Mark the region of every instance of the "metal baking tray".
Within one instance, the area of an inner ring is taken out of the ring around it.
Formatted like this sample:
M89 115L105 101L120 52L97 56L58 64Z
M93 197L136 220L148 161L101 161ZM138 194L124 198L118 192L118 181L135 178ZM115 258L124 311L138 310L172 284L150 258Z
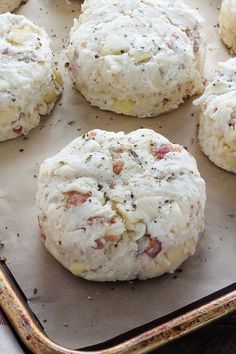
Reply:
M27 342L25 333L31 331L32 337L39 331L38 322L30 319L29 305L44 328L43 336L45 346L50 346L45 334L62 347L77 348L93 346L119 336L120 347L115 352L125 352L127 340L132 351L144 352L226 313L235 309L236 229L236 176L220 169L210 162L199 149L196 136L199 108L194 107L189 99L177 110L157 118L141 119L133 118L102 111L91 106L77 91L73 90L65 64L67 61L65 51L68 41L68 35L74 19L80 12L81 1L47 0L31 0L17 11L45 28L53 40L52 46L55 52L55 60L63 73L64 89L62 97L49 117L43 118L40 126L32 131L26 141L21 138L0 143L0 238L4 243L4 247L0 249L0 257L6 258L8 266L28 300L28 306L23 298L19 299L11 279L6 273L6 265L0 266L0 302L2 306L21 338L31 345L31 338ZM199 169L207 184L206 231L194 256L186 262L173 274L166 275L152 280L114 283L103 283L89 282L74 276L61 266L46 250L40 240L36 214L35 197L39 165L46 158L54 154L79 135L95 128L118 131L123 130L128 132L141 127L150 128L161 133L172 141L185 145L198 161ZM205 68L205 78L210 79L218 61L226 60L229 56L228 51L221 42L218 33L219 0L185 0L193 7L197 8L206 20L203 30L208 45ZM132 331L128 337L120 335L137 327L141 327L138 338ZM23 312L29 326L25 328L17 315ZM207 297L203 302L195 302L216 292L214 296ZM185 306L195 303L192 310ZM162 317L174 312L171 318ZM3 284L10 293L3 291ZM183 313L175 312L184 307ZM34 352L42 353L37 349L34 345ZM55 353L49 349L43 353ZM180 326L182 320L185 326ZM151 322L150 326L143 326ZM175 327L175 331L168 334Z

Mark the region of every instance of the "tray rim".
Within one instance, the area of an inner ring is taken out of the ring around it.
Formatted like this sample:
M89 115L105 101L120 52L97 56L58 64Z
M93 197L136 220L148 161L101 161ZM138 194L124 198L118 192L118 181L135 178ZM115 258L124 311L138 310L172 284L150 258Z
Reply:
M0 258L0 305L16 334L20 340L32 353L39 354L84 354L89 353L93 354L146 353L158 348L182 336L230 313L236 311L236 282L231 285L197 301L185 307L159 319L153 321L100 344L76 350L69 349L57 344L48 337L45 332L42 325L29 306L26 298L10 270L6 264L6 260Z

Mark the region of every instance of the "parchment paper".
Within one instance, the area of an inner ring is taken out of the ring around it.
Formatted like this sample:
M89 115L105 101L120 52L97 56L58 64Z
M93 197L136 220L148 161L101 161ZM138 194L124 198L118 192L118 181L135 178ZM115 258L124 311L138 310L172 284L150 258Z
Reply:
M157 118L142 120L118 115L92 108L79 93L71 88L71 82L64 66L67 60L63 51L67 44L69 30L80 9L81 1L47 0L30 0L27 4L21 7L17 12L27 16L37 24L45 27L53 40L53 47L57 53L55 58L64 73L64 93L50 117L44 118L41 125L30 133L28 141L20 138L11 141L0 143L0 240L4 240L5 245L0 251L0 257L7 257L7 263L29 300L30 305L42 323L48 335L61 344L71 347L80 347L100 342L169 313L200 298L235 282L236 260L235 254L236 248L236 218L235 214L236 196L236 176L217 168L204 156L196 142L198 108L194 108L189 100L176 111ZM129 131L142 127L153 128L173 141L186 146L197 159L200 171L206 181L208 198L206 212L206 232L200 243L197 253L181 267L182 272L147 281L128 283L93 283L75 277L62 267L46 250L40 240L37 226L35 201L36 185L39 165L46 158L56 153L78 135L94 128ZM217 27L220 1L189 0L190 5L197 7L206 20L204 30L208 45L206 65L206 76L210 79L218 61L227 59L229 55L219 39Z

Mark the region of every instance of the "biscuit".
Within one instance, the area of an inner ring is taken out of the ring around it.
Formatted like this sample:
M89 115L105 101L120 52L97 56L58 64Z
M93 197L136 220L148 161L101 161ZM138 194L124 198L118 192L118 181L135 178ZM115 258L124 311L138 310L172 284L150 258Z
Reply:
M44 162L40 169L37 198L38 218L42 237L46 247L53 256L75 275L91 280L102 281L130 280L135 278L144 279L155 277L167 272L172 272L190 256L194 254L200 235L204 231L205 184L198 171L195 159L182 147L171 142L152 130L141 129L128 134L94 130L76 139L58 154Z
M236 1L234 0L223 0L221 6L220 17L219 21L220 25L220 35L223 41L226 45L230 49L232 53L236 53Z
M62 90L62 82L60 74L55 68L53 62L53 56L50 47L50 39L44 30L35 25L24 17L7 13L0 15L0 141L14 138L23 135L27 135L30 130L39 124L41 115L45 115L50 113Z
M199 32L200 25L202 20L196 11L191 9L180 0L152 0L148 1L140 0L131 0L127 1L115 0L102 1L88 0L82 5L82 14L77 22L76 19L70 35L70 42L68 53L71 74L74 85L85 97L91 104L102 109L139 117L152 117L177 108L187 96L202 93L203 88L201 75L204 58L205 48Z
M236 58L232 58L227 61L218 63L218 69L215 73L213 81L208 84L202 97L194 101L194 105L201 105L201 110L199 122L199 142L203 152L208 156L210 160L223 169L236 173Z

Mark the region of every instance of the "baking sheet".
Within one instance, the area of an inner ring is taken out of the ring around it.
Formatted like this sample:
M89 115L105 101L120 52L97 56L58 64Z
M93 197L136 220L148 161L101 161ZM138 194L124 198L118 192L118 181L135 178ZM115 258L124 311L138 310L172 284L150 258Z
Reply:
M54 340L61 344L72 348L90 345L103 341L169 313L197 300L234 282L236 265L236 239L235 235L236 225L236 176L214 166L201 152L196 142L198 108L192 106L190 99L176 111L156 118L142 120L101 111L90 106L79 93L71 88L71 83L64 65L67 60L64 51L68 41L68 34L74 18L79 14L81 1L50 0L31 0L21 8L17 12L25 15L39 25L44 26L53 40L53 47L56 53L55 59L64 73L64 93L50 117L43 119L41 125L30 133L28 141L20 138L11 141L0 143L0 239L6 243L0 251L0 257L7 257L7 263L29 300L29 304L42 323L47 334ZM184 145L197 159L200 171L206 181L208 198L206 212L206 232L200 243L197 253L181 267L181 271L152 280L121 283L93 283L75 277L62 267L46 250L40 240L36 219L35 196L38 171L40 163L46 158L56 153L78 135L94 128L128 132L141 127L151 128L166 136L172 141ZM206 64L206 77L210 79L218 60L226 60L229 56L218 36L218 20L220 1L186 0L192 7L197 7L206 20L204 30L208 46Z

